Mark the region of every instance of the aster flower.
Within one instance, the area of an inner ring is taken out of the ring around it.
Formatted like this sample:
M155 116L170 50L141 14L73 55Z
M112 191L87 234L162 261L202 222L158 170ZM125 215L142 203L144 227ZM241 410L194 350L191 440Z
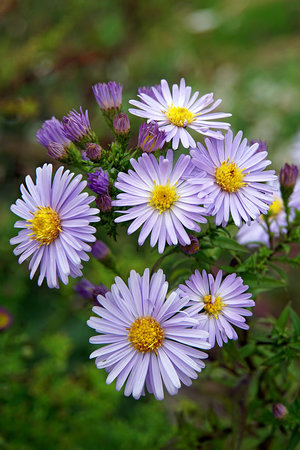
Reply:
M254 301L250 299L252 295L244 292L248 289L248 286L243 284L243 280L235 274L227 275L222 282L222 271L220 270L215 279L210 273L208 276L205 270L202 271L202 276L197 269L186 283L179 286L178 293L185 299L187 295L191 302L189 303L195 306L196 315L200 321L201 328L208 331L209 335L209 342L213 347L216 340L219 346L223 346L223 342L227 343L229 339L238 339L237 333L231 325L247 330L249 327L245 322L245 316L251 316L252 312L243 308L255 306Z
M95 98L101 110L106 111L111 109L120 110L122 105L122 92L123 86L119 83L112 81L107 82L109 83L101 83L95 84L92 88Z
M192 241L184 228L199 232L200 230L199 222L204 224L206 220L203 216L206 210L198 205L204 203L204 199L198 198L198 186L191 186L186 179L193 169L188 155L181 154L173 170L173 151L169 150L165 158L161 156L158 163L154 155L144 153L138 160L132 159L130 161L134 171L130 170L128 174L119 172L115 186L123 192L117 195L117 199L112 202L113 206L130 206L128 210L116 211L123 215L116 218L115 222L133 221L128 230L129 235L142 226L138 240L139 246L143 244L151 232L150 244L153 248L158 241L158 252L163 253L166 242L169 246L173 244L190 245Z
M87 187L97 194L106 194L109 186L109 177L108 173L103 171L102 167L94 170L94 172L89 173L87 177L88 182Z
M84 113L80 106L80 112L77 112L75 109L66 116L64 116L62 120L63 124L64 132L68 139L74 142L80 141L83 138L89 136L91 129L88 114L88 109Z
M191 150L192 162L199 169L207 173L206 185L203 181L203 177L190 179L190 183L200 183L199 192L202 197L206 193L211 200L211 205L208 209L208 214L215 216L215 224L226 226L231 215L235 224L240 227L243 220L247 223L258 218L261 213L266 214L273 201L274 187L264 183L276 179L274 170L264 170L272 162L267 160L267 152L256 153L259 144L249 146L246 139L242 140L242 134L241 130L233 140L233 134L230 129L225 136L224 142L209 137L205 141L207 149L198 142L198 148Z
M208 333L202 330L192 328L198 323L196 319L189 317L188 309L183 312L180 310L187 305L188 299L180 298L176 292L172 292L166 300L168 285L161 269L150 278L148 268L141 277L132 269L128 282L128 287L121 278L116 277L110 293L97 297L101 307L94 307L92 311L100 317L91 317L87 323L92 328L96 330L99 334L91 338L90 342L94 344L104 344L101 348L93 352L90 357L95 358L97 369L105 368L108 373L106 383L110 385L116 378L116 389L119 391L125 383L124 394L138 399L147 391L154 394L155 398L161 401L164 397L163 385L171 395L176 395L182 383L189 386L198 374L205 366L202 360L208 356L198 349L207 349L211 347L206 341Z
M143 152L150 153L162 148L165 142L166 138L166 133L163 131L159 131L159 128L156 122L152 122L148 123L144 123L140 126L139 131L138 142L138 146Z
M172 141L172 145L173 149L177 149L180 141L185 148L192 147L196 145L194 140L187 130L188 127L204 135L214 137L217 139L223 139L223 134L219 131L214 131L210 128L223 129L228 129L230 124L223 122L219 122L215 119L225 118L231 116L231 114L225 113L211 113L221 102L221 100L214 101L212 93L204 95L197 100L199 93L195 92L191 98L191 87L185 85L185 80L182 78L179 86L174 84L172 90L172 96L166 80L161 80L161 93L154 86L152 89L155 97L142 93L138 95L141 101L131 100L128 102L139 109L130 108L129 112L137 116L145 118L149 121L157 121L160 131L166 131L166 142Z
M117 115L116 115L113 122L113 128L116 135L127 135L130 131L130 123L128 115L125 113L121 113Z
M82 175L73 178L74 174L62 167L58 169L52 181L52 164L46 164L36 169L36 185L29 175L25 178L26 186L21 185L22 199L18 199L11 207L11 211L22 218L14 224L16 228L22 228L18 235L10 240L11 245L19 244L14 250L14 255L20 255L19 264L28 258L31 280L40 265L40 273L37 284L41 285L46 276L48 287L58 287L58 277L64 284L68 284L68 276L75 277L82 275L81 270L81 260L89 260L87 253L92 249L86 242L96 241L93 233L97 230L88 223L99 221L98 209L88 206L95 198L85 193L81 193L87 182L81 181Z
M88 142L85 146L85 153L87 158L92 161L96 161L100 159L102 152L102 147L99 145L95 143Z
M63 159L66 155L66 149L71 143L70 139L66 136L63 125L60 121L53 116L50 120L46 120L36 134L37 141L47 149L49 156L55 159Z
M13 321L13 317L10 312L3 307L0 306L0 332L5 330L11 326Z

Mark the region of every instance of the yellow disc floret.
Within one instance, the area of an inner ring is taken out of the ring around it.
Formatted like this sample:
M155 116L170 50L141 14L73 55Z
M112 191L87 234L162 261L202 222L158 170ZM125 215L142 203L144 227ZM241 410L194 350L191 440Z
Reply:
M276 217L283 209L283 203L281 199L277 197L276 197L273 202L270 206L268 213L268 215L272 217Z
M136 350L143 353L152 351L156 353L156 351L162 344L165 336L162 328L158 322L153 318L149 316L144 316L137 319L132 323L130 328L128 332L128 339L131 344L134 348Z
M246 174L247 173L242 173L244 169L240 169L237 164L229 161L224 161L219 167L215 169L215 176L217 184L221 187L222 190L228 192L232 193L238 191L242 187L247 185L247 183L244 183L243 180Z
M211 295L207 295L203 297L204 307L205 312L210 316L217 318L219 313L225 305L222 301L220 297L214 297L214 302L212 302Z
M154 188L152 191L152 196L149 202L149 205L160 211L160 214L165 211L171 208L175 201L179 199L179 196L176 191L176 183L174 186L170 186L168 179L166 185L157 185L154 180Z
M39 207L35 213L33 213L33 219L27 221L31 231L32 231L29 235L32 240L36 240L40 242L40 245L48 245L52 243L58 236L61 231L62 232L60 219L58 213L49 206L44 207Z
M170 122L178 127L185 127L191 123L192 123L195 117L195 114L194 114L185 107L174 106L170 106L166 112L166 114L167 118Z

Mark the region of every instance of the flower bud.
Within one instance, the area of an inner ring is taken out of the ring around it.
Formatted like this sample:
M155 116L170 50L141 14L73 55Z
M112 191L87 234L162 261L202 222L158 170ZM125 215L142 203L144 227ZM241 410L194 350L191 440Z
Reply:
M259 144L259 146L255 153L263 152L264 151L268 151L266 143L260 140L251 140L250 145L251 147L254 144Z
M106 258L110 252L110 250L105 243L99 240L97 240L92 246L91 252L94 257L95 258L100 261Z
M198 252L200 248L200 246L199 241L197 237L192 235L189 235L191 242L190 244L184 246L182 245L180 246L182 251L186 254L188 255L192 255Z
M94 284L87 280L83 278L75 285L74 290L82 297L87 300L89 300L93 298L93 292L95 287Z
M100 211L103 212L108 212L112 210L112 200L109 194L105 194L103 195L99 195L96 199L96 204Z
M102 151L102 147L95 143L87 143L85 147L86 156L92 161L96 161L99 159L100 159Z
M115 117L113 123L113 128L116 135L120 135L123 136L127 135L130 131L130 123L128 115L125 113L121 113L116 116Z
M109 176L107 172L104 172L102 168L98 168L100 169L95 169L94 172L89 173L87 177L88 183L87 182L87 187L97 194L101 195L106 194L109 186Z
M59 160L63 160L66 158L67 154L67 150L65 146L63 144L55 142L51 142L48 146L48 156L49 156L54 159Z
M279 403L274 403L272 407L273 414L276 419L282 419L288 414L288 410L287 409L283 404Z
M139 131L138 142L138 146L143 152L150 153L154 152L157 150L162 148L165 142L166 137L166 133L164 131L160 131L158 126L156 122L150 122L149 124L145 123L140 126Z
M293 192L297 180L298 174L298 167L295 165L290 165L286 163L282 169L280 170L280 174L279 178L280 182L280 188L283 200L285 205L287 205L289 197L290 197Z
M105 298L105 294L110 291L109 290L106 285L105 285L101 283L101 284L94 287L93 293L94 305L99 306L99 302L97 299L98 295L104 296Z

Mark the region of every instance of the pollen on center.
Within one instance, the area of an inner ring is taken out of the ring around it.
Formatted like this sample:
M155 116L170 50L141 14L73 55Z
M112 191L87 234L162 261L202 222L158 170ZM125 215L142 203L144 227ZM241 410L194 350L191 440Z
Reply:
M222 309L225 305L222 301L220 297L214 297L213 301L212 299L211 295L207 295L203 297L204 307L205 312L210 316L212 316L218 319L218 315Z
M128 339L131 344L134 348L136 350L143 353L148 352L155 352L162 345L165 335L163 329L158 322L153 318L149 316L143 316L138 318L133 322L128 330Z
M223 161L221 165L215 169L215 176L216 182L221 188L224 191L231 193L238 191L242 187L248 185L243 180L247 173L242 173L244 169L240 169L236 163L227 161Z
M185 107L174 106L170 106L166 112L166 116L167 118L170 122L178 127L185 127L191 123L192 123L195 117L195 114L194 114Z
M152 191L152 196L148 204L161 212L160 213L170 209L176 200L178 200L180 196L177 193L176 189L176 185L172 186L169 183L169 179L165 185L158 185L154 180L154 188Z

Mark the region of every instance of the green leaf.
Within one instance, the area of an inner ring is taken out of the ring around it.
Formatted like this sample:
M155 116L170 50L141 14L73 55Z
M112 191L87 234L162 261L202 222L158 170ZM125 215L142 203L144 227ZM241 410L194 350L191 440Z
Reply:
M289 439L287 450L291 450L295 449L297 445L300 441L300 430L298 426L296 427L295 427L292 433L290 440Z
M249 253L249 250L244 246L239 244L239 243L232 239L228 237L224 236L217 236L216 238L212 239L213 244L217 247L221 248L223 250L231 250L235 252Z
M290 309L289 305L284 308L284 309L275 323L275 327L273 328L277 328L282 331L285 329L288 322L289 317L290 313Z
M299 337L300 337L300 319L297 313L291 308L290 309L290 314L292 322L295 332L296 336Z

